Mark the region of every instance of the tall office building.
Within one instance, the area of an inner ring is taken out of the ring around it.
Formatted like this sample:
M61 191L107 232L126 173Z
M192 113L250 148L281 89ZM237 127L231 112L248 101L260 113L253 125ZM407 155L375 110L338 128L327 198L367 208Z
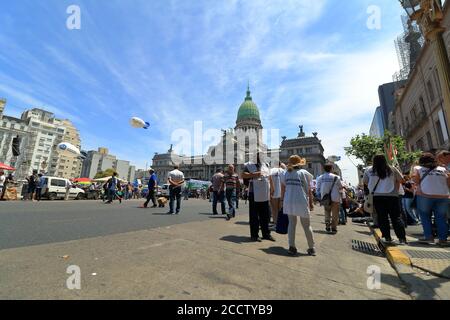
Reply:
M96 174L109 169L112 169L118 173L118 178L124 180L129 181L133 181L135 177L135 167L130 165L130 161L121 160L117 159L116 156L109 154L109 150L106 148L98 148L98 151L92 150L87 152L87 156L83 163L82 167L81 176L84 177L93 179L96 175Z

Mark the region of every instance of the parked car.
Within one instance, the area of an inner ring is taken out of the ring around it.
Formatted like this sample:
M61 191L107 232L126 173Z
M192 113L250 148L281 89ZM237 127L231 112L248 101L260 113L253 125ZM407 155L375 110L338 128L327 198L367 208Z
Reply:
M55 177L45 176L44 179L44 183L42 191L42 197L51 200L64 199L66 194L66 186L71 182L67 179ZM74 186L70 188L69 195L69 199L73 199L80 200L85 198L85 191Z
M168 198L169 198L170 194L169 193L169 188L170 184L164 184L161 189L161 196Z

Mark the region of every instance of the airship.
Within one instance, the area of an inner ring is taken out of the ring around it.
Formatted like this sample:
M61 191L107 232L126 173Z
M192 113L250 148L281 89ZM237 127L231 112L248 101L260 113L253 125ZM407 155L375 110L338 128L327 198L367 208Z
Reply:
M61 142L63 143L58 144L57 149L60 154L68 156L80 156L81 154L79 149L73 145L69 143L65 142Z
M133 117L132 119L131 117L130 123L133 128L139 128L148 129L150 127L150 123L143 120L137 117Z

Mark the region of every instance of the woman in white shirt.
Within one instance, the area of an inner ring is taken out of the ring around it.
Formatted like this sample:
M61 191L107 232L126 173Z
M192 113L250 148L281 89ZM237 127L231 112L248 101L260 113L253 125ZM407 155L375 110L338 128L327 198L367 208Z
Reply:
M419 240L424 243L434 243L432 231L432 222L431 220L433 211L438 231L439 245L448 246L447 240L448 234L447 214L450 195L449 191L450 183L450 177L446 168L439 166L436 157L429 153L425 153L420 158L419 165L414 168L412 177L417 186L416 196L417 198L417 209L421 217L424 234L424 238Z
M289 216L289 220L288 235L290 247L288 253L291 255L297 255L297 249L295 243L295 238L296 228L298 220L297 217L299 217L303 227L307 240L309 248L307 252L310 256L315 256L315 244L310 219L310 211L313 211L314 207L313 202L313 196L311 187L311 183L313 176L307 171L300 168L306 164L306 160L301 158L298 156L293 156L289 158L288 171L282 176L281 183L282 183L281 190L283 213Z
M396 236L401 244L406 244L406 234L404 225L400 215L401 211L399 197L399 189L400 185L403 181L403 176L397 169L388 165L385 155L381 154L375 156L373 160L373 166L368 168L367 169L364 175L364 183L368 188L369 192L373 194L373 203L378 219L379 225L385 244L391 244L392 242L389 219L390 218L392 222Z

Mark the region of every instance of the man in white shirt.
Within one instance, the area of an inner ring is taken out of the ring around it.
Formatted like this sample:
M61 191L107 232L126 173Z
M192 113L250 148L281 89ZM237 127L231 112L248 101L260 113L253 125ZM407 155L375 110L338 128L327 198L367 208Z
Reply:
M320 195L320 198L322 201L329 197L330 199L329 204L324 204L326 231L333 234L336 234L339 221L339 214L341 198L341 194L340 192L343 188L340 177L332 173L333 168L333 164L328 164L324 165L325 173L317 179L317 191Z
M5 184L6 178L6 177L3 171L0 171L0 199L1 199L5 198L2 196L4 196L4 192L6 192Z
M185 178L183 172L179 170L179 165L175 165L173 170L168 173L168 182L170 185L169 190L170 200L169 204L170 210L167 214L179 214L181 209L181 199L182 187L185 181ZM175 213L174 211L174 203L176 199L177 205Z
M262 161L263 154L258 151L257 158L257 162L255 163L249 162L245 164L245 168L242 177L244 180L249 182L249 199L250 203L249 210L249 214L251 238L253 242L261 242L259 235L259 230L261 227L262 235L262 239L272 241L276 240L271 236L269 228L270 212L270 181L269 183L270 170L267 164Z

